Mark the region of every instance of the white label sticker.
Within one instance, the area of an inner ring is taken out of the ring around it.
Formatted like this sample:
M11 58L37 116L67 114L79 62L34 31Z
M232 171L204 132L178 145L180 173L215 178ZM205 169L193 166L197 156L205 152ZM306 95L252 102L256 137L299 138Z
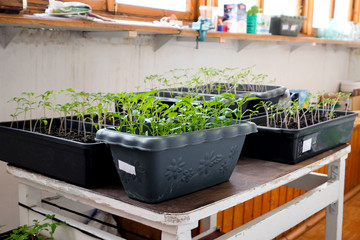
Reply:
M303 153L308 151L311 150L312 140L312 138L311 138L309 139L308 139L304 141L303 142L303 147L302 151Z
M291 25L290 30L291 31L296 31L297 29L297 25Z
M135 175L136 175L135 167L131 165L120 160L118 160L118 163L119 169L124 171L130 174Z
M291 27L287 24L283 24L282 26L282 30L289 30L289 27Z

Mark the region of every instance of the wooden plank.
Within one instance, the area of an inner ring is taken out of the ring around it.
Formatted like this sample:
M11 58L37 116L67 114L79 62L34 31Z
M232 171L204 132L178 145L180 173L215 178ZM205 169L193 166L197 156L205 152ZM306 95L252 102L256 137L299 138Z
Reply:
M340 183L337 181L329 183L326 183L308 192L304 195L256 219L218 238L218 240L233 239L271 239L277 236L278 232L282 232L288 229L312 215L316 213L318 209L322 209L338 199L338 195L336 193L339 188Z
M360 184L360 127L355 127L355 129L354 133L355 137L354 141L352 141L352 145L354 150L354 154L352 156L352 162L355 163L355 168L354 166L355 172L354 187Z
M10 1L6 0L0 0L0 12L5 11L9 11L11 13L18 13L23 10L23 1L21 0L14 0Z
M279 206L279 202L280 188L277 188L275 189L270 192L271 196L270 205L270 210L272 210L278 207Z
M306 18L308 17L309 7L309 0L304 0L303 3L302 16L306 17ZM301 31L302 33L307 34L307 20L305 20L302 27Z
M312 28L313 20L313 14L314 0L308 0L308 5L309 3L308 7L307 22L307 33L308 35L312 35L313 31L313 26Z
M345 170L346 171L345 178L345 192L348 192L352 187L354 177L355 177L353 173L352 174L353 170L354 164L352 160L352 155L354 150L352 146L352 152L350 153L346 163ZM354 138L354 133L352 136L352 141Z
M262 215L270 211L271 199L271 191L268 192L263 194L262 197L262 209L261 213Z
M302 7L303 1L301 0L297 0L296 6L296 10L295 15L298 16L303 16L301 15L302 13L302 9L303 5Z
M233 207L228 209L227 209L223 211L223 219L222 228L222 232L226 233L232 230L233 229L234 211Z
M197 21L198 17L200 16L200 12L199 9L200 5L201 5L199 1L187 0L187 11L192 12L193 14L193 15L192 19L188 19L193 22Z
M244 203L244 224L252 220L253 218L253 211L254 203L254 199L251 199L249 200Z
M360 127L355 127L353 132L352 139L350 143L352 147L352 152L350 153L346 163L345 185L345 192L349 191L353 188L360 183L359 181L360 175L359 169L360 165L359 163L360 159L360 145L359 140L360 142L359 131Z
M244 220L244 203L243 203L236 205L234 208L234 218L233 227L236 228L240 226L245 222L243 222Z
M301 189L294 188L294 198L296 198L300 196L301 194Z
M106 6L107 10L106 8L107 11L112 13L115 14L116 14L117 10L117 4L115 0L106 0Z
M265 8L264 7L264 0L256 0L256 5L261 9Z
M137 222L124 218L116 216L112 216L116 222L116 223L118 230L122 237L126 239L132 239L140 236L143 238L147 237L153 239L160 239L161 237L161 231Z
M184 12L178 11L173 11L161 9L152 8L135 6L131 5L122 4L118 4L117 7L117 12L120 14L133 15L138 16L144 18L148 18L160 20L163 17L170 16L173 14L175 14L178 20L186 20L193 21L194 19L194 12L188 11ZM191 0L192 4L194 4L190 6L196 6L196 2L195 0Z
M124 21L120 23L104 22L99 22L53 17L39 17L28 15L0 14L0 26L19 26L27 28L47 28L63 30L80 31L124 31L122 30L143 32L155 34L162 33L172 34L180 36L197 36L198 32L194 30L172 28L174 27L157 26L150 23L136 24ZM221 32L207 32L207 38L245 39L249 40L290 42L308 43L331 44L337 44L354 46L359 45L360 47L360 42L356 41L348 41L332 40L309 37L304 35L301 35L297 37L293 37L273 35L247 34L222 32ZM111 17L115 19L120 18L118 19L124 18L119 15L112 15L108 13L94 11L97 13L105 17Z
M262 215L262 209L263 199L263 195L261 195L254 198L253 212L252 217L254 219Z
M291 201L294 197L293 198L294 189L290 187L287 187L286 196L286 202L287 202Z
M220 229L221 232L223 232L223 219L224 211L220 211L222 212L218 212L217 215L217 225Z
M360 0L355 0L354 5L354 9L353 16L354 16L353 20L355 24L358 23L359 23L360 17L359 19L360 9Z
M353 6L354 8L354 0L347 0L349 1L348 10L348 21L353 21L354 17L353 15L354 11Z
M329 14L329 18L331 19L334 18L335 6L335 0L330 0Z
M352 148L354 151L351 160L354 165L355 173L354 182L352 186L354 187L360 184L360 127L355 127L355 131L353 133L355 137L354 140L351 141L352 147Z
M279 196L279 206L280 206L286 203L287 189L287 187L282 186L280 187Z

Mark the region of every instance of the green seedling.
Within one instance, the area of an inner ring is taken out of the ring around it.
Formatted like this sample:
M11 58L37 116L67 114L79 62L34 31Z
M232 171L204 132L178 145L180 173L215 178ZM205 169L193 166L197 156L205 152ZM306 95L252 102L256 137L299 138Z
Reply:
M37 220L33 220L33 224L29 226L27 225L20 226L16 229L11 232L9 237L4 240L36 240L34 239L41 240L54 240L54 234L57 228L62 225L67 225L65 224L67 223L63 222L54 221L55 215L46 215L44 219L41 221ZM42 235L47 232L50 236L51 237L46 237Z

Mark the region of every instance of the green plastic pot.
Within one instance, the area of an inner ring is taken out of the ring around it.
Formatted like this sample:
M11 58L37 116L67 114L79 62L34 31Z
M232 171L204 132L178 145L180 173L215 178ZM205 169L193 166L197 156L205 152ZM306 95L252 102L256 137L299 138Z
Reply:
M254 16L247 16L247 33L250 34L256 34L257 19L257 15L252 15Z

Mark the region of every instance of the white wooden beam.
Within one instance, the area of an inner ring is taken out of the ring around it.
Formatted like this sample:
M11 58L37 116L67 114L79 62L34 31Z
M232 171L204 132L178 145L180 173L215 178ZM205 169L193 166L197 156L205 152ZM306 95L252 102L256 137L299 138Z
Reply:
M270 184L265 184L248 190L224 200L205 206L197 211L180 214L173 214L165 215L137 207L130 204L112 199L108 197L99 195L82 188L74 186L69 187L69 184L46 177L32 173L28 171L11 166L7 166L7 172L16 177L19 181L31 186L53 193L59 194L74 201L80 201L84 203L107 212L110 212L116 215L142 222L156 228L155 223L169 225L184 224L194 222L214 214L248 200L263 193L288 183L334 161L340 157L346 155L350 152L350 145L323 159L319 162L313 163L304 168L299 169L277 179Z
M294 226L312 215L321 209L336 201L338 197L337 193L340 187L339 181L335 181L333 182L327 182L320 186L289 202L276 209L237 228L228 233L221 236L217 240L235 239L250 240L256 240L271 239Z
M22 208L29 212L29 224L31 224L33 220L38 220L40 221L46 217L43 216L47 214L54 215L55 213L55 218L63 222L67 222L67 225L62 225L57 228L55 232L54 239L71 239L94 240L100 239L109 240L124 240L124 238L119 237L109 233L88 225L84 224L72 219L53 212L49 210L39 207L34 207L30 209Z
M217 214L214 214L202 220L202 233L194 237L193 240L197 240L202 238L218 230L217 223Z
M307 191L312 189L326 182L328 179L327 175L325 174L317 173L313 172L309 174L308 174L285 185L286 186L299 189L305 190Z
M346 155L339 160L329 164L328 170L329 174L329 179L335 181L342 183L339 187L337 194L338 200L326 208L326 225L325 240L341 240L342 236L343 212L344 192L345 170L345 160L347 157Z
M19 194L19 203L23 204L30 207L41 206L41 190L38 189L30 186L19 183L19 190L18 188ZM19 207L20 225L24 225L29 223L29 213L26 209Z
M166 229L162 229L161 239L164 240L187 240L191 239L191 230L197 227L198 226L198 222L193 222L195 223L181 225L177 226L173 226Z

